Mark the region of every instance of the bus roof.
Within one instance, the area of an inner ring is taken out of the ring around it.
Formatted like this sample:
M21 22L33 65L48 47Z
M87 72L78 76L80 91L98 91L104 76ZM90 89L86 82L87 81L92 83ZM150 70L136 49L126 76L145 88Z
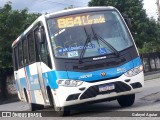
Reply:
M102 6L100 7L84 7L69 9L60 11L52 13L46 14L45 17L48 18L53 17L57 17L67 15L73 14L86 12L90 12L104 10L111 10L115 9L115 8L111 6L107 6L107 7Z
M98 7L84 7L76 8L65 10L60 11L52 13L46 14L44 14L37 18L24 32L12 43L12 48L20 39L21 38L29 31L31 30L33 26L41 20L47 18L58 17L68 15L80 13L89 12L100 11L107 10L111 10L115 9L114 7L110 6L105 7L100 6Z

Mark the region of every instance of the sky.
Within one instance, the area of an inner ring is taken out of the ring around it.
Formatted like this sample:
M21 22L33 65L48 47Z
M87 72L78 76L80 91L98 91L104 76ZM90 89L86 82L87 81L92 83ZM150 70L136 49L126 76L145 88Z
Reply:
M157 13L158 15L156 1L158 0L144 0L144 9L146 9L146 12L149 17L154 17L156 20L158 16Z
M33 12L38 13L38 12L42 13L46 13L46 12L48 13L57 11L62 10L66 7L71 6L69 5L73 5L75 7L80 7L87 6L89 1L91 0L10 0L12 3L13 10L14 9L21 9L28 8L29 12ZM143 1L144 5L144 9L146 9L146 14L147 12L148 17L155 17L153 18L157 19L157 13L156 0L145 0ZM4 7L3 6L8 0L0 0L0 7Z

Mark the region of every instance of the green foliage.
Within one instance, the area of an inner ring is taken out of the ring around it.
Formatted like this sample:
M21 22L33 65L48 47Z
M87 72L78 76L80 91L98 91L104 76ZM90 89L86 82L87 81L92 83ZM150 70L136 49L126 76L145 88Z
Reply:
M91 6L113 6L117 8L120 12L126 14L131 18L132 18L132 25L131 32L133 36L140 51L141 52L149 52L156 51L160 50L158 46L160 46L160 30L157 24L153 18L149 19L146 14L146 12L143 8L143 0L91 0L88 5Z
M148 53L160 51L160 26L156 24L156 22L152 19L151 19L149 24L150 30L148 33L149 38L150 36L150 41L146 42L144 42L142 48L139 48L139 52L142 53Z
M39 15L35 14L29 14L27 9L19 10L12 10L11 3L6 3L8 4L5 4L0 13L0 69L5 68L11 68L12 66L12 57L11 52L12 54L11 46L12 42L23 32L26 27L27 26L33 22Z

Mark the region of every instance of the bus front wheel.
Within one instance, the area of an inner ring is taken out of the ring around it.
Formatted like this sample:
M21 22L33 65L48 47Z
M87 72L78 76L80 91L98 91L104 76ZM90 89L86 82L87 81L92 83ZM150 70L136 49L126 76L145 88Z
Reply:
M33 103L30 103L27 93L26 89L24 89L24 93L26 101L28 104L29 109L28 107L29 112L30 111L34 111L37 110L44 109L44 105L37 104Z
M121 107L128 107L133 105L135 100L135 94L130 94L132 95L127 95L121 96L118 98L117 99L117 100Z
M53 95L52 94L51 89L48 88L47 91L50 104L53 108L55 112L55 115L59 117L66 116L70 115L70 110L65 108L66 107L61 108L57 108L55 104Z

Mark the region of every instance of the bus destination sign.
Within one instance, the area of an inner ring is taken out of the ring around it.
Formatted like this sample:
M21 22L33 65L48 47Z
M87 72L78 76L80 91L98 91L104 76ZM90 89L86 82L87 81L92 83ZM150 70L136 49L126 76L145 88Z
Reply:
M79 15L69 16L61 18L58 18L57 20L58 28L66 28L79 26L90 25L94 24L105 23L106 19L105 21L105 18L103 14L97 14L93 15Z

